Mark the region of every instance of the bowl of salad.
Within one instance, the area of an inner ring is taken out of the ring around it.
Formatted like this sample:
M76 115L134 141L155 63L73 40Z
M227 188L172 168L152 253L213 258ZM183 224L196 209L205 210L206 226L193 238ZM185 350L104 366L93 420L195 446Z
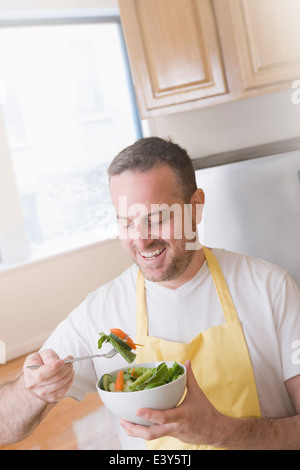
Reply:
M150 362L132 365L126 367L103 375L97 383L96 387L101 400L110 412L117 417L137 424L148 425L152 425L152 423L141 418L136 415L137 410L141 408L149 408L163 410L170 409L176 407L183 397L186 386L186 370L185 366L176 362L165 361L167 362Z

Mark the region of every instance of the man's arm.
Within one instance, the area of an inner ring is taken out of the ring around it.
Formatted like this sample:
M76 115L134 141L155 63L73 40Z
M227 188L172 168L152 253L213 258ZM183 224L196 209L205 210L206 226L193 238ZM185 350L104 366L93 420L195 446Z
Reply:
M36 428L40 422L50 409L51 405L35 396L25 388L23 373L18 379L11 383L5 385L0 390L0 444L3 445L11 444L22 440L29 436Z
M233 418L223 415L216 410L199 387L191 369L190 361L187 361L188 385L187 395L181 405L174 409L163 411L147 409L142 409L138 411L137 415L158 425L149 427L137 425L121 420L121 424L129 436L139 437L150 440L169 435L192 444L210 445L214 447L237 450L287 450L300 449L300 374L286 382L287 389L295 405L298 415L286 418L275 419L255 418Z
M41 421L49 412L63 397L73 382L74 374L72 364L64 364L64 361L60 359L54 351L48 350L28 356L25 362L22 375L13 382L5 385L0 390L0 444L5 445L17 442L26 438L34 431ZM26 369L28 365L34 365L37 364L44 364L39 369L33 370Z
M227 439L225 439L226 448L246 450L300 450L300 374L288 380L285 384L288 392L295 405L296 415L294 416L283 418L244 419L239 420L231 418L227 421L228 427Z

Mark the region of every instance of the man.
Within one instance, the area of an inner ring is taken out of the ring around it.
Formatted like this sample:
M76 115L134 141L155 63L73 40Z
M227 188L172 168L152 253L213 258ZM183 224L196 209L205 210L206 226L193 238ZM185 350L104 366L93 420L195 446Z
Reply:
M201 220L201 209L204 203L203 190L197 189L192 163L185 151L172 142L157 138L146 138L137 142L120 153L111 164L109 170L111 195L119 223L122 244L135 263L120 276L91 294L53 333L40 352L27 357L22 377L0 390L0 442L4 444L23 439L32 432L47 413L66 395L81 400L88 391L94 391L96 381L103 373L125 366L121 357L74 363L74 368L60 360L68 355L79 356L96 353L99 332L118 327L143 344L138 350L137 360L176 360L186 363L188 374L187 394L182 404L173 410L139 410L138 414L156 424L148 428L123 421L115 426L124 449L192 449L215 448L240 449L300 449L300 365L296 349L300 339L300 290L285 271L266 262L218 249L207 249L197 243L196 226ZM27 365L44 364L39 370L27 370Z

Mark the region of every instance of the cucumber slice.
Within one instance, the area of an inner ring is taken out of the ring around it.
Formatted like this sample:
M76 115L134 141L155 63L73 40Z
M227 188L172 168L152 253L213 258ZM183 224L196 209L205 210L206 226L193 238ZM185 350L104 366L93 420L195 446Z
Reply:
M105 374L101 377L100 382L100 388L104 390L105 391L109 391L109 385L117 379L109 374Z
M111 332L110 335L117 343L125 349L131 351L132 348L124 341L116 335L115 334Z

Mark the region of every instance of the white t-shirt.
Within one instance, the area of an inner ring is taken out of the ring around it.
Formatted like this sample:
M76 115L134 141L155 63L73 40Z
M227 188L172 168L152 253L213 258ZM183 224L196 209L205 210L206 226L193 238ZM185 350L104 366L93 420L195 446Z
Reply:
M254 371L262 417L285 417L296 413L283 382L300 373L300 364L293 360L293 344L300 339L300 289L285 270L261 260L215 248L213 252L217 258L225 277L243 328ZM136 339L136 283L138 270L137 265L133 265L120 276L88 295L85 301L61 323L42 347L55 350L62 358L68 355L80 356L100 353L97 347L100 332L109 333L110 328L119 328L129 334L131 338ZM148 316L149 335L177 342L188 342L200 332L225 322L224 316L206 261L194 278L176 290L172 290L146 280L146 297ZM95 383L104 373L126 366L124 359L118 355L111 359L96 359L74 363L75 380L67 395L79 400L83 399L86 393L95 391ZM144 449L144 443L141 439L129 438L118 424L117 432L123 448L131 449ZM105 352L111 349L111 345L105 343L100 352Z

